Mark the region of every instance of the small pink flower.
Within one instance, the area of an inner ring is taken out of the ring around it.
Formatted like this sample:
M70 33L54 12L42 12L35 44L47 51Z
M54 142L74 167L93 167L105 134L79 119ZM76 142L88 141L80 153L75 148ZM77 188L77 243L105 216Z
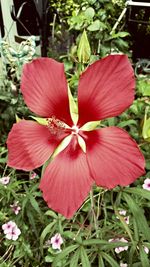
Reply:
M32 180L36 178L38 176L37 173L33 172L30 174L30 175L29 179Z
M143 248L146 254L149 254L149 248L145 246L143 247L145 248Z
M7 233L5 237L10 240L12 240L16 241L21 233L20 229L17 227L17 225L13 227L9 233Z
M120 263L120 267L127 267L128 266L127 263Z
M4 185L7 185L10 181L10 177L8 176L4 177L3 176L0 180L0 183Z
M121 216L123 216L124 220L125 220L126 224L129 224L129 216L126 216L125 218L125 216L127 212L126 210L122 210L118 211ZM119 219L117 215L116 217L118 219Z
M63 242L63 240L60 234L58 233L56 233L55 236L54 235L51 239L52 248L55 249L61 250L60 249L60 247Z
M20 213L21 208L18 204L18 201L15 201L17 202L13 202L15 203L9 206L11 207L13 212L17 215L18 215L19 211Z
M16 226L15 222L11 221L9 221L9 222L2 225L2 228L4 232L4 234L6 234L10 233L15 226Z
M129 225L129 216L125 216L127 217L124 217L124 219L127 225L128 223Z
M121 210L120 209L119 214L125 216L126 214L126 210Z
M128 241L124 238L119 238L121 239L117 238L115 239L110 239L107 241L112 242L123 242L128 243ZM123 246L125 247L119 247L115 248L115 252L118 254L123 251L128 250L128 246Z
M149 190L150 192L150 178L148 178L144 180L144 184L142 185L143 189Z

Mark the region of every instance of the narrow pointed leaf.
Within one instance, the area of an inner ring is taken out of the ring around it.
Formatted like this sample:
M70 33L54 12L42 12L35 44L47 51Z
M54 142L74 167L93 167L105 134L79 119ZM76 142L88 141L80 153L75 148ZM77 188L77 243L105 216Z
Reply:
M131 198L128 194L124 193L123 192L123 196L135 218L135 219L137 222L138 227L141 233L143 233L145 239L149 241L150 243L150 229L148 225L147 221L144 215L143 209L139 207L133 199L134 198Z
M80 249L77 249L73 256L72 257L70 261L70 267L78 267L78 263L80 254Z
M42 255L43 253L43 244L47 235L51 233L51 230L54 225L55 225L56 221L54 219L54 221L47 225L42 232L41 236L40 237L40 248Z
M82 267L91 267L90 260L89 262L88 256L85 249L82 247L81 246L80 253L81 259Z
M144 250L142 246L139 248L140 252L140 256L141 262L143 267L149 267L150 266L150 262L148 258L148 256Z
M115 267L119 267L118 263L109 255L103 252L101 254L104 259L111 265L109 266Z
M57 265L55 264L58 263L58 262L63 260L67 255L68 257L71 252L75 253L75 251L78 247L78 245L72 245L64 249L63 250L63 251L58 254L55 258L52 265L53 267Z

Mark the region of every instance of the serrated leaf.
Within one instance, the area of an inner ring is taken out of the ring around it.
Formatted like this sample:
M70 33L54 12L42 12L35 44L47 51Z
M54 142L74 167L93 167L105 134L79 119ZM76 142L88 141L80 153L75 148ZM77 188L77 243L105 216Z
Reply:
M64 250L57 255L56 256L53 262L52 266L54 267L56 263L62 260L67 256L70 256L68 255L72 252L76 253L74 252L78 247L78 245L72 245L68 247L64 249L62 249Z
M150 242L150 229L148 225L147 221L144 215L143 209L139 207L133 199L133 198L130 197L127 193L123 193L123 196L129 207L131 211L132 212L134 217L137 222L138 227L141 233L143 233L144 237L144 238Z
M77 53L78 58L79 62L83 63L87 63L89 61L91 54L91 50L87 35L85 30L84 30L79 43Z
M82 267L91 267L90 260L89 262L88 256L85 249L81 246L80 250L80 254L81 258Z
M110 255L103 252L101 252L102 257L113 267L119 267L118 263L113 259Z

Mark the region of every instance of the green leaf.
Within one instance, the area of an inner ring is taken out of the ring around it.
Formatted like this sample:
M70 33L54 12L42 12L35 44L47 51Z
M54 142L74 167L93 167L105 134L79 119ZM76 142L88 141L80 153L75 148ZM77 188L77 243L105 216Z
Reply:
M77 53L78 58L79 62L83 63L87 63L89 61L91 54L91 50L87 35L85 30L84 30L79 43Z
M87 29L90 31L98 31L100 28L100 21L99 20L95 20Z
M132 237L131 231L129 227L122 216L120 215L116 207L115 209L115 213L120 220L125 230L128 234L128 235L130 238L133 244L134 244L134 241Z
M54 256L48 255L45 257L45 262L53 262Z
M119 267L118 263L113 259L110 255L103 252L101 252L101 256L113 267Z
M124 192L132 194L135 194L141 196L142 198L146 198L146 199L150 200L150 192L144 189L140 188L133 187L131 188L124 188Z
M32 195L29 195L29 199L32 206L35 210L35 211L41 215L41 211L39 207L38 203Z
M94 9L91 7L90 7L86 9L84 13L84 14L88 19L92 19L94 17L95 13Z
M45 215L52 217L56 219L57 219L58 216L57 215L54 211L50 210L49 210L45 212Z
M125 127L131 125L137 125L137 122L136 121L131 119L132 120L123 121L117 124L118 127Z
M135 219L137 222L138 227L141 232L142 233L143 233L145 239L149 241L150 243L150 229L148 225L147 221L144 215L143 209L139 207L133 199L134 198L131 198L128 194L124 193L123 192L123 196L135 218Z
M97 20L94 21L87 29L90 31L97 31L101 29L106 29L107 27L104 23L97 19Z
M150 170L150 160L146 160L146 169L149 170Z
M78 267L78 263L80 254L80 249L77 249L72 257L70 261L70 267Z
M103 259L101 255L99 253L98 260L98 267L105 267Z
M148 141L150 141L150 118L147 119L147 110L145 113L143 126L142 133L143 138L147 140Z
M43 253L43 244L45 239L47 235L51 233L51 230L54 225L55 225L56 221L54 219L54 221L47 225L42 232L40 238L40 248L42 255Z
M84 240L83 243L84 246L97 245L104 245L108 244L108 241L104 240L96 239L87 239L89 240Z
M137 83L137 87L139 92L144 96L150 96L150 79L140 79L142 80L138 80Z
M52 266L55 266L57 263L58 262L62 260L67 256L70 256L68 255L72 252L76 253L74 252L78 247L78 245L72 245L68 247L64 249L62 249L64 250L57 255L56 256L53 262Z
M90 260L89 262L88 256L85 249L81 246L80 250L80 254L81 258L82 267L91 267Z
M143 267L149 267L150 265L150 263L147 255L142 246L140 246L139 249L140 253L140 257L141 261Z
M111 37L109 38L113 39L118 38L123 38L130 35L128 32L119 32L117 33L112 33Z

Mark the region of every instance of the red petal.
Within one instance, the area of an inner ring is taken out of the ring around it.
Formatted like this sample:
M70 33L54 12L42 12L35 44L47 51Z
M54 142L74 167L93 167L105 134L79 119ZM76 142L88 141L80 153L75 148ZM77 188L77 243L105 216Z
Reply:
M136 143L128 134L128 133L121 129L116 127L109 127L101 129L86 133L87 158L90 170L93 178L96 182L97 185L108 188L113 188L118 185L126 186L135 181L135 179L144 174L145 160Z
M108 117L112 117L118 115L126 109L132 104L134 97L134 86L135 86L133 70L127 56L123 55L110 55L100 60L99 60L87 68L87 70L81 75L79 83L78 92L78 96L79 114L80 116L78 125L82 125L88 121L101 120Z
M46 162L58 144L64 137L64 136L59 137L59 138L51 134L47 127L41 125L35 122L22 120L18 123L14 124L8 136L7 142L8 150L8 165L11 167L28 171L38 167L42 165Z
M76 211L81 205L85 199L87 195L90 190L93 180L90 178L88 165L87 164L86 157L79 146L76 139L74 138L65 150L62 151L48 166L45 172L40 184L40 188L43 192L43 197L47 203L49 207L58 212L62 214L67 218L71 218Z
M21 82L21 90L23 94L25 102L32 111L41 116L46 117L50 117L54 116L63 121L69 124L73 124L70 116L68 95L67 92L67 83L64 72L64 65L52 59L46 58L40 58L35 60L31 63L25 64L23 71Z

